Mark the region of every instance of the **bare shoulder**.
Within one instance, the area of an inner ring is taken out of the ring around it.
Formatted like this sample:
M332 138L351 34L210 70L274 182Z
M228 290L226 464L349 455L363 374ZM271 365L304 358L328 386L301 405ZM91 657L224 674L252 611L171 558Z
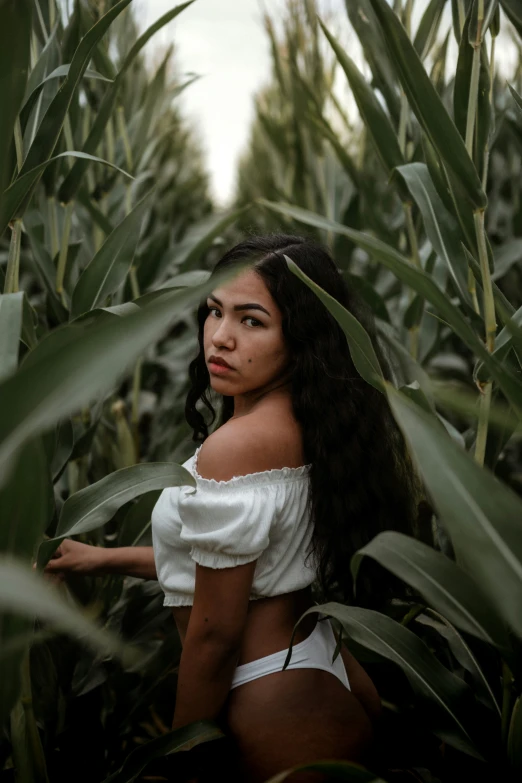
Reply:
M274 469L298 467L304 463L302 450L301 433L295 422L283 420L280 416L269 420L265 417L246 416L228 422L218 429L205 441L198 455L198 474L204 478L212 478L216 480L225 481L233 477Z

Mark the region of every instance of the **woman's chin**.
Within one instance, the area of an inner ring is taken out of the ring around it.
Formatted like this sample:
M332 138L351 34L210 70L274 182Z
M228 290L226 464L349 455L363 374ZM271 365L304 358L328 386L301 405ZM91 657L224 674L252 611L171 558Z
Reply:
M216 393L221 394L227 396L231 396L237 393L237 392L233 390L233 384L226 380L210 374L210 386Z

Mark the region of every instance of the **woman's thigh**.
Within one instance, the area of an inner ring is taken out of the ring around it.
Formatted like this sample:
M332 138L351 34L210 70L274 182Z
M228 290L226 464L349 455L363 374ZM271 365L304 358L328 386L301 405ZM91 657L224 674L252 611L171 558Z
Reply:
M229 729L238 749L243 779L249 783L258 783L287 768L321 759L341 759L363 763L371 747L373 736L371 723L359 700L332 674L319 669L295 669L264 676L232 690L227 703L227 720ZM292 776L291 781L318 780L322 778L304 775L300 778Z

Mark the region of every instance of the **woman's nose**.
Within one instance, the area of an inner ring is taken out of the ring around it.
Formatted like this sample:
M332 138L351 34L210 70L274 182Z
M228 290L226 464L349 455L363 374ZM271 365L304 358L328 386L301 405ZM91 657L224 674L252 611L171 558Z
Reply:
M226 318L221 319L218 327L214 332L212 336L212 342L217 347L223 346L231 349L234 345L234 340L233 331L230 324Z

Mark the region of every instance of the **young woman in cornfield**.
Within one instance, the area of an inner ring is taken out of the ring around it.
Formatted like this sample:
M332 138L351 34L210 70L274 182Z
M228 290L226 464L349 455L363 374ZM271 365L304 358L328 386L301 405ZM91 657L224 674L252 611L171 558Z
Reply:
M314 282L356 316L373 335L372 318L346 286L333 260L322 246L297 236L275 235L249 238L225 254L212 274L250 263L214 288L198 309L199 353L190 366L191 387L186 401L186 416L199 447L184 465L196 479L197 487L173 487L163 490L152 515L153 547L105 549L65 540L47 567L47 572L63 575L75 570L91 573L123 573L159 580L183 643L172 728L207 718L221 723L237 751L239 781L264 781L282 770L319 759L343 759L366 763L375 761L371 753L380 711L380 698L368 674L345 647L335 656L339 638L329 618L310 611L297 627L289 665L284 668L293 628L306 610L315 606L312 591L314 583L325 599L353 600L350 557L383 529L413 532L422 490L385 397L362 380L353 363L343 331L314 293L290 271L285 255ZM367 572L358 600L374 606L386 600L389 588L384 571ZM204 403L214 422L216 399L219 403L220 423L211 434L200 404ZM320 780L319 773L296 773L291 780ZM376 342L375 349L385 376L390 372Z

